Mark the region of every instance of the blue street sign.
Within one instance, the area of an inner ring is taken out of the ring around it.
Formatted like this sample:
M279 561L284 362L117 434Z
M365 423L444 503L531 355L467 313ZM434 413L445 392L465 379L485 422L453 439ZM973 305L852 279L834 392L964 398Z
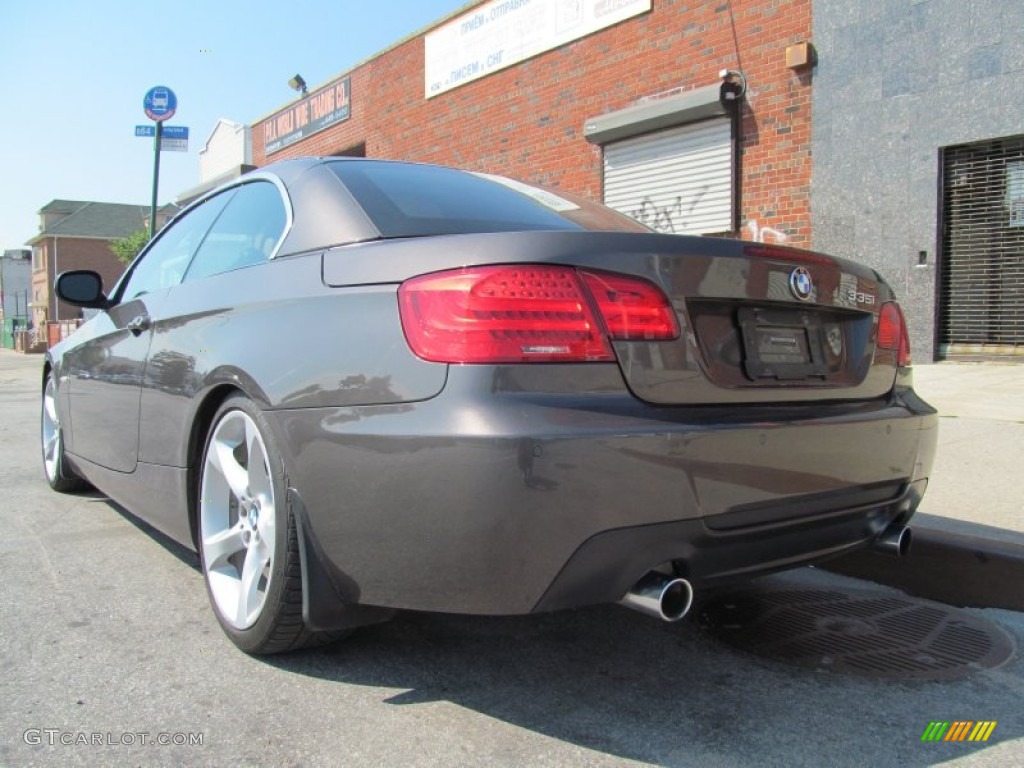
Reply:
M149 118L157 122L161 122L170 118L174 115L177 107L177 100L173 91L165 86L156 86L148 90L145 95L143 104L145 113Z
M162 129L162 135L163 139L189 139L189 128L182 126L169 126L165 125ZM155 137L156 130L154 125L137 125L135 128L135 137Z

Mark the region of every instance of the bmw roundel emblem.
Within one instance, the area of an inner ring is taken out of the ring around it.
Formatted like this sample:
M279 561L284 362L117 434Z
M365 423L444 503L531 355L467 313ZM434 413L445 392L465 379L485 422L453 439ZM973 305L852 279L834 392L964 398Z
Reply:
M792 292L797 299L806 300L810 298L813 287L813 283L810 274L806 268L798 267L791 273L789 281L790 287Z

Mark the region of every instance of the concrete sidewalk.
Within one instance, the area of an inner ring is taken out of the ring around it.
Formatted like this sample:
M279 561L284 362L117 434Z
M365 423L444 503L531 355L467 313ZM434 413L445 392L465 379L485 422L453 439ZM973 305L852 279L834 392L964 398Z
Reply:
M844 557L825 565L826 569L894 586L913 594L953 604L1024 610L1024 506L1021 501L1024 476L1024 364L945 362L914 367L915 390L940 412L939 442L936 461L922 505L911 523L915 539L909 556L899 561L869 552Z
M985 533L1024 544L1024 516L1021 483L1024 478L1024 364L941 363L914 368L915 389L940 412L939 448L933 473L920 511L936 518L928 522L948 532Z

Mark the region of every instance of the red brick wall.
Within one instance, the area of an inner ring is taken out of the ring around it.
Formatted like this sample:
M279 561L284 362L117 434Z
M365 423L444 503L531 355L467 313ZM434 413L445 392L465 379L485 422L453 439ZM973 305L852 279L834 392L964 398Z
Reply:
M782 233L790 244L810 245L809 205L811 93L809 76L799 76L785 66L785 47L811 38L811 0L716 0L709 2L655 0L652 11L428 100L424 100L423 37L414 38L351 71L351 119L266 157L262 122L253 128L253 158L256 165L302 155L328 155L365 141L367 156L433 162L504 174L601 198L602 149L585 141L582 134L585 119L629 106L639 98L681 87L686 89L718 83L719 69L743 69L749 84L742 129L742 233L746 238L766 227Z
M48 237L39 244L42 249L44 269L33 271L33 295L48 296L47 320L65 320L81 317L81 309L60 301L59 316L54 306L53 281L58 273L76 269L87 269L96 271L102 276L105 290L109 291L123 272L125 267L110 250L108 240L77 238L60 238L55 246L55 238ZM39 313L34 313L35 323L40 321ZM54 270L54 254L57 259L56 274Z

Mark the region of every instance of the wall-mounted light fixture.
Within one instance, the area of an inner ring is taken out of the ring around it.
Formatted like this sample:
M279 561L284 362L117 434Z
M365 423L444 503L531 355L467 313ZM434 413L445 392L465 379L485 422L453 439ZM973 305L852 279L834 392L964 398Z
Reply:
M303 78L298 74L288 80L288 85L294 90L300 92L304 97L308 92L307 85Z
M747 83L745 75L741 71L725 69L721 69L719 74L722 84L720 88L720 99L723 107L732 111L732 107L737 104L744 97L747 87Z

